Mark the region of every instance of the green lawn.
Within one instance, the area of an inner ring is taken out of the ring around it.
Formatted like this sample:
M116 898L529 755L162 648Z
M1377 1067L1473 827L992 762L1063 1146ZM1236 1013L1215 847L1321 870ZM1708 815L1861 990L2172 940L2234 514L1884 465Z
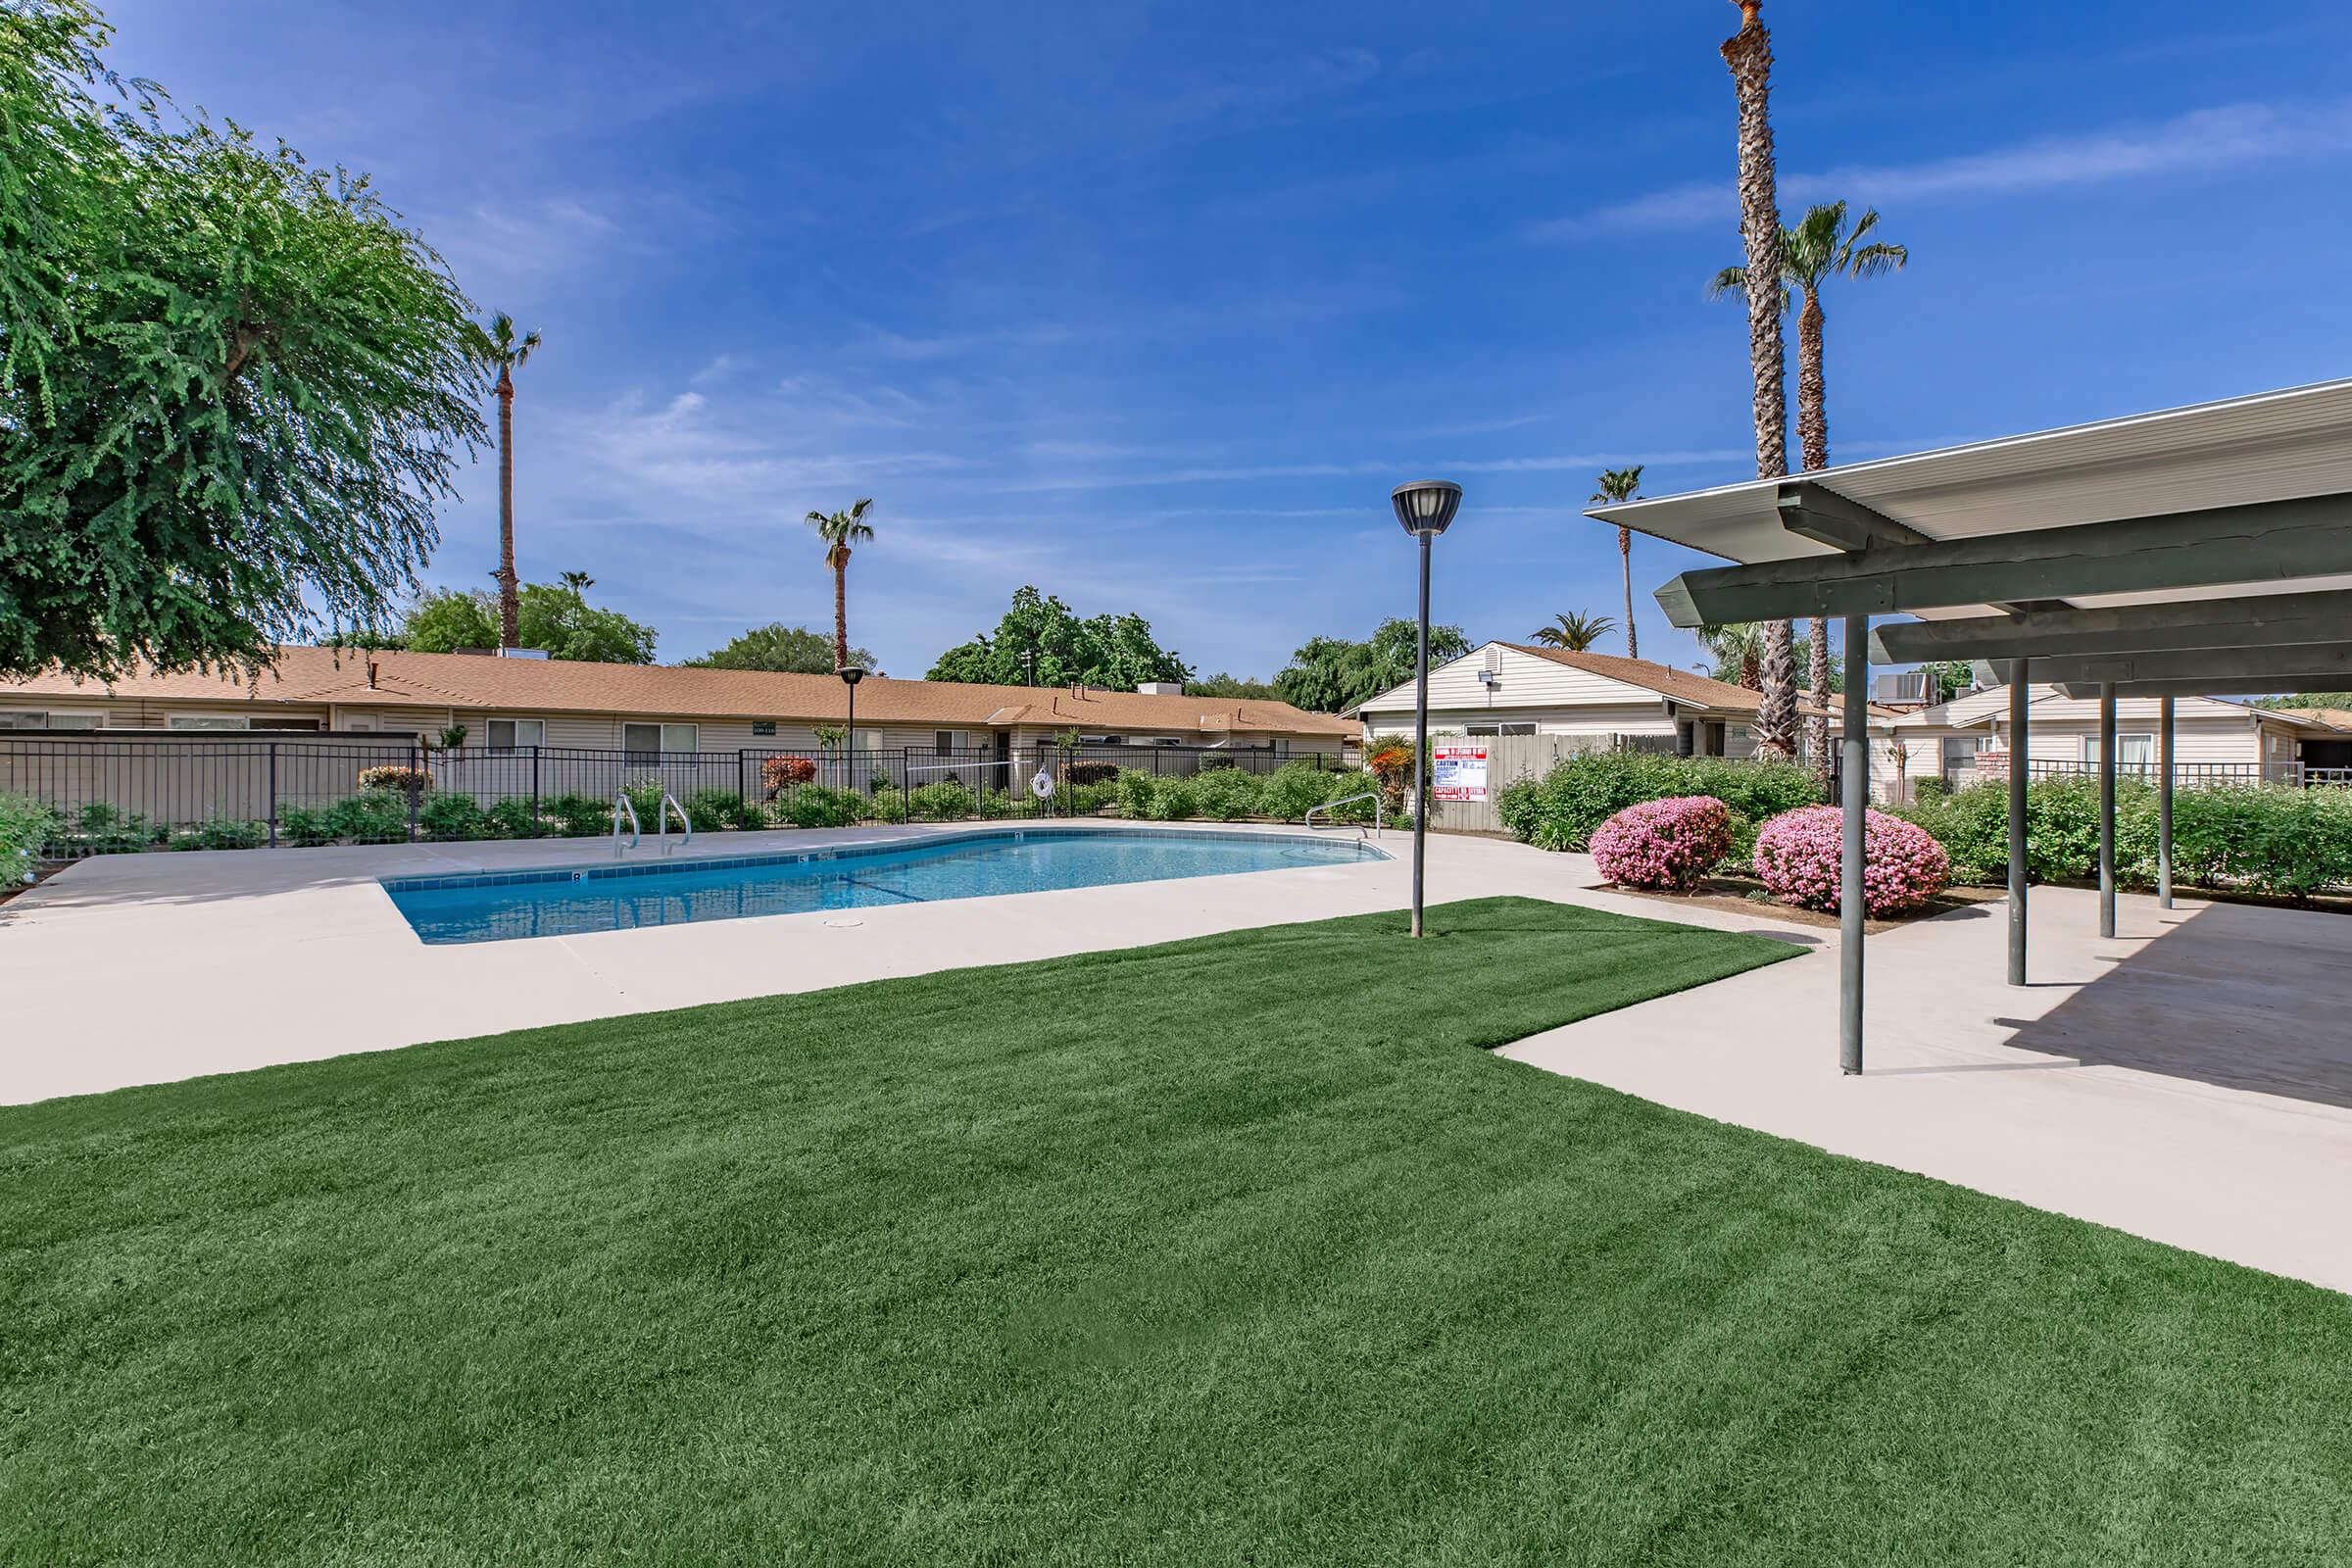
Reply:
M11 1564L1160 1563L2340 1563L2352 1539L2352 1300L1501 1061L1479 1048L1788 956L1775 943L1517 900L1438 908L1420 946L1383 915L420 1048L0 1112L0 1561Z

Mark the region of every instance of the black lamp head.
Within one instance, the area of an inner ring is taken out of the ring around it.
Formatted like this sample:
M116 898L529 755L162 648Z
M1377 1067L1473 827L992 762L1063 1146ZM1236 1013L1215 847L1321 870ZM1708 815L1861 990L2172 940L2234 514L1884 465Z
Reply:
M1396 518L1408 533L1417 536L1435 536L1444 534L1458 510L1462 493L1460 486L1447 481L1424 480L1398 486L1391 495Z

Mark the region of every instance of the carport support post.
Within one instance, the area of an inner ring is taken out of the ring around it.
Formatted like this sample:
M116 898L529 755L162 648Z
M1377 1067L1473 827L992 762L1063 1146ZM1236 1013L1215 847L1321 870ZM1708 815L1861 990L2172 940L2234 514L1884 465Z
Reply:
M1842 715L1842 831L1840 872L1840 1066L1845 1075L1863 1071L1863 1016L1865 910L1865 816L1870 781L1867 723L1868 615L1843 616L1845 665Z
M2159 702L2159 724L2158 857L2160 908L2174 907L2173 880L2175 699L2166 695Z
M2117 701L2113 682L2100 684L2098 730L2098 849L2099 936L2112 939L2116 934L2115 847L2115 807L2117 757Z
M2028 868L2029 864L2028 816L2030 690L2027 661L2020 661L2009 689L2008 868L2009 944L2008 983L2013 986L2027 985L2028 946Z

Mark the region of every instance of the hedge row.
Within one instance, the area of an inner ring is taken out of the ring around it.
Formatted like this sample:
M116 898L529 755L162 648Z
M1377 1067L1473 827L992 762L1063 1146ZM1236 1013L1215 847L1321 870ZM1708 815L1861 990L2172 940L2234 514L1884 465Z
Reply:
M2174 813L2175 880L2181 885L2239 888L2301 899L2329 886L2352 886L2352 788L2244 784L2177 791ZM2097 874L2097 783L2088 777L2039 780L2028 787L2028 874L2036 881L2083 881ZM1995 779L1928 801L1898 812L1941 841L1960 880L1994 884L2006 878L2008 819L2006 783ZM2153 886L2157 875L2157 790L2142 780L2118 780L2116 858L2119 883Z
M1549 851L1585 852L1595 829L1621 809L1651 800L1703 796L1722 801L1733 812L1733 858L1742 861L1752 856L1756 829L1764 821L1790 809L1822 803L1821 792L1809 771L1793 764L1623 753L1594 753L1567 759L1543 776L1519 779L1499 791L1494 806L1503 827L1517 839Z

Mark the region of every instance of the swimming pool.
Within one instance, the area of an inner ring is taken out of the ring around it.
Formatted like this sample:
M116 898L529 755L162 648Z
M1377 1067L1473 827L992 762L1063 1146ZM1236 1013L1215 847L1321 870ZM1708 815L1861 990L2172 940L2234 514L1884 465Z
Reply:
M459 944L1126 883L1353 863L1390 858L1362 840L1308 838L1300 835L1182 830L1032 828L962 833L926 840L738 856L382 880L383 889L419 938L427 944Z

